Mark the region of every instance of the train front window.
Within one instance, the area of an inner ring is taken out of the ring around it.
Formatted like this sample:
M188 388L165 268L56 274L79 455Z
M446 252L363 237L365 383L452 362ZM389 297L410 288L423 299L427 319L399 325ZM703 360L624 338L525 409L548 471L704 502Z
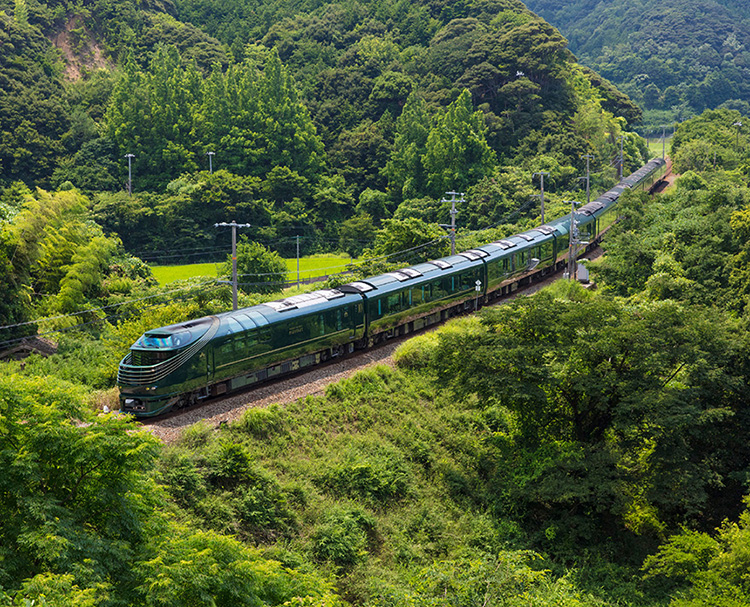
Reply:
M145 334L134 344L139 347L150 348L172 348L172 334Z

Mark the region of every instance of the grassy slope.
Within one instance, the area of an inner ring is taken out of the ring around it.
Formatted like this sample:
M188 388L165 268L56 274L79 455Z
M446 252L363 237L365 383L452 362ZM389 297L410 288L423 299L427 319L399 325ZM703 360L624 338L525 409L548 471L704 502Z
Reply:
M168 448L161 461L162 479L186 517L198 525L230 533L249 543L265 545L269 556L295 568L320 567L332 575L341 594L354 605L428 605L436 607L490 604L515 605L604 605L579 590L567 579L557 582L533 554L514 549L525 544L516 524L491 516L492 488L487 486L487 475L499 462L496 436L474 403L457 401L425 371L380 366L328 387L325 396L307 398L285 406L248 410L237 423L217 430L200 424L187 430L179 444ZM429 344L430 334L411 342L412 359Z

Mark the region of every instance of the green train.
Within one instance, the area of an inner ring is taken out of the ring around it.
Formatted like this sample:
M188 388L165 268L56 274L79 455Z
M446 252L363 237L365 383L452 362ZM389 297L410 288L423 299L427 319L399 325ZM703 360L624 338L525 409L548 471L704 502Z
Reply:
M136 341L118 367L121 412L146 419L310 367L331 358L353 352L397 335L405 335L490 302L566 265L570 234L570 215L526 232L461 253L343 285L336 289L321 290L148 331ZM594 246L604 233L617 219L617 201L625 189L648 189L664 175L665 162L657 158L575 213L581 240L588 241L587 249Z

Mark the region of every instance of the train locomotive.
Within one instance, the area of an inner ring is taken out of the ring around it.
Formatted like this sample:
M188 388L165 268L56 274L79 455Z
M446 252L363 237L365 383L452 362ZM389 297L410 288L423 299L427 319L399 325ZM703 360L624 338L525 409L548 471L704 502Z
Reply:
M566 265L570 234L569 214L539 227L478 248L329 289L320 290L147 331L132 346L119 365L117 383L120 390L120 411L141 418L153 417L300 370L399 335L405 335L490 302ZM618 217L617 201L626 189L650 189L665 172L665 160L654 159L575 213L580 237L591 249Z

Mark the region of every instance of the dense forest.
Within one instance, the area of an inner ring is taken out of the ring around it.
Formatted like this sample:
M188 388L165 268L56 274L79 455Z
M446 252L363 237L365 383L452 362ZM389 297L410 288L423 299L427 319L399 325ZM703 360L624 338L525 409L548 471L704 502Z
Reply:
M563 3L547 0L528 0L527 6L560 29L569 40L570 48L581 62L614 83L646 111L642 131L659 131L662 125L671 126L703 111L721 106L749 113L750 93L750 21L745 3L738 0L669 0L656 4L638 0L619 2L579 0Z
M750 290L750 202L748 142L731 125L743 116L717 109L677 127L672 153L681 175L675 187L653 199L642 193L626 193L625 217L605 239L606 256L588 266L600 287L593 291L562 281L531 297L488 309L406 342L397 352L395 367L376 367L294 404L249 410L235 423L218 427L198 423L167 447L122 417L100 413L117 396L111 385L120 355L144 329L226 309L225 292L207 289L186 293L184 301L127 301L128 314L110 320L92 309L90 326L60 334L57 354L0 363L0 460L0 601L10 605L269 605L476 606L483 605L683 607L747 605L750 529L746 500L750 455L745 435L750 409L750 336L747 319ZM55 224L73 230L82 198L64 190L15 215L48 231ZM91 240L106 246L107 239L94 231Z
M213 224L233 220L252 224L252 236L239 243L244 275L281 275L277 253L289 255L298 235L307 253L342 249L359 258L346 280L446 254L447 191L462 191L457 247L465 250L539 224L538 171L546 171L547 217L561 216L581 196L586 156L593 155L591 185L596 192L616 183L618 161L627 173L649 157L647 143L634 132L642 110L606 78L576 61L561 33L516 0L283 2L183 0L0 1L0 353L34 340L49 350L0 364L0 605L81 607L223 605L422 607L527 606L731 607L750 604L747 423L749 395L750 211L748 113L742 103L704 112L678 126L671 144L678 185L654 199L631 192L624 197L624 219L607 235L604 258L590 265L598 290L565 283L453 323L403 344L392 367L377 367L294 404L249 410L233 425L194 425L168 446L123 416L103 413L117 407L116 366L131 344L148 329L228 310L231 296L227 285L195 279L159 287L147 262L226 260L227 238ZM277 297L281 286L273 281L239 293L242 307ZM721 61L742 67L743 21L733 20L735 39ZM644 88L622 87L640 103Z

